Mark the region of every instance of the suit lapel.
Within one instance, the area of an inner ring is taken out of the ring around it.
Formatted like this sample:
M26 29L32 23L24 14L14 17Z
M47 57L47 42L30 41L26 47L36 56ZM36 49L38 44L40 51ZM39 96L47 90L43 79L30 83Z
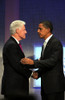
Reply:
M45 49L46 52L47 48L50 48L50 46L54 38L54 36L52 36L48 42Z
M11 40L15 42L14 43L18 46L19 50L20 51L21 51L21 53L25 54L22 52L20 46L19 45L13 37L10 37Z
M41 53L41 59L44 58L44 57L46 53L50 48L50 46L54 38L54 36L52 36L48 42L45 48L44 52L42 51L44 53Z

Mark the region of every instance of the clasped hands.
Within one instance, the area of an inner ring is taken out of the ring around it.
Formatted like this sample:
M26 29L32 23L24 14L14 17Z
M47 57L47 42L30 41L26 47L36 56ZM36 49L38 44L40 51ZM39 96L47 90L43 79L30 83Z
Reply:
M23 60L22 58L20 62L23 64L27 64L32 65L34 64L34 61L31 59L27 58L23 58Z
M34 64L34 61L32 59L26 58L22 58L20 62L23 64L27 64L32 65ZM38 73L35 71L34 70L31 76L32 78L37 79L38 79Z

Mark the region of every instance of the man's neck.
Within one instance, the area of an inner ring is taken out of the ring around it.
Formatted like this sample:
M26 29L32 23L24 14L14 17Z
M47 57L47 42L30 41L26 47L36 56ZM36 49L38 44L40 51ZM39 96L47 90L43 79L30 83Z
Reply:
M48 33L44 39L45 41L50 35L51 37L52 33Z
M16 41L19 45L19 40L14 36L12 34L12 36Z
M20 41L21 40L19 36L18 36L16 33L12 35L12 37L13 37L18 41Z

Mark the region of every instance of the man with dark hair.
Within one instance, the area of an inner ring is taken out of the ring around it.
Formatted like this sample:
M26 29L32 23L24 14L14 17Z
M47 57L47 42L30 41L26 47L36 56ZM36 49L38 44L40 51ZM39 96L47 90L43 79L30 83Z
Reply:
M41 38L45 40L43 46L42 53L41 51L41 56L39 60L32 60L28 58L21 59L21 63L26 64L35 65L35 68L38 68L38 70L34 72L33 71L32 77L35 79L39 79L37 78L41 77L41 92L42 100L64 100L64 81L63 66L63 48L61 42L57 39L56 39L52 33L53 27L52 23L49 21L43 21L42 23L41 21L38 27L38 31L37 31L40 37Z

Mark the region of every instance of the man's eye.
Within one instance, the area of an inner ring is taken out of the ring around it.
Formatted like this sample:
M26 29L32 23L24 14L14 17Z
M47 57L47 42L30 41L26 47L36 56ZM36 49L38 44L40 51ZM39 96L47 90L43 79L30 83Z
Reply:
M42 30L42 28L37 28L40 30Z

